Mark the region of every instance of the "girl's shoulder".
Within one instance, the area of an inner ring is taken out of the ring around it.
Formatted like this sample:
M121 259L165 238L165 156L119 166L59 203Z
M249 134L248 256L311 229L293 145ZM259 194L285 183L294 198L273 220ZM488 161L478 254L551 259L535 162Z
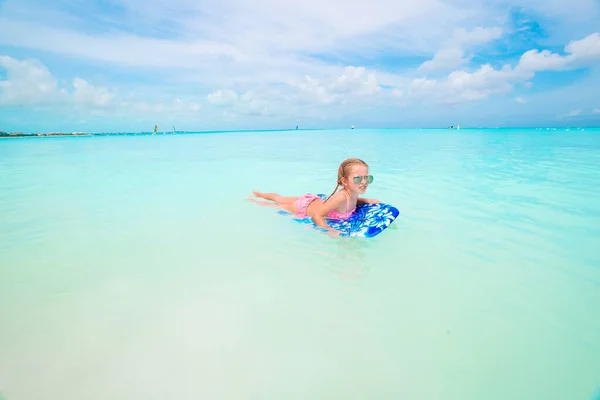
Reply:
M339 208L341 205L347 201L346 195L342 191L338 191L318 205L318 209L317 213L324 215L335 209Z
M334 194L332 197L336 210L337 208L342 209L348 211L351 201L351 197L349 193L348 194L346 190L342 189ZM333 200L333 197L335 197L335 200Z
M328 201L333 201L337 203L345 202L349 197L345 190L344 191L343 189L338 191L331 196Z

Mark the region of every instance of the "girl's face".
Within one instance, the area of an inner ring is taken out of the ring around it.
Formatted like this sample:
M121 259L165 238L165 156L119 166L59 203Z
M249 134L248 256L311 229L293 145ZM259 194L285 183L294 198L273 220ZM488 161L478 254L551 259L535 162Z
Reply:
M348 191L352 193L359 194L363 194L367 190L368 184L372 183L373 177L369 173L368 167L361 165L354 165L350 167L350 171L348 175L344 178L343 182Z

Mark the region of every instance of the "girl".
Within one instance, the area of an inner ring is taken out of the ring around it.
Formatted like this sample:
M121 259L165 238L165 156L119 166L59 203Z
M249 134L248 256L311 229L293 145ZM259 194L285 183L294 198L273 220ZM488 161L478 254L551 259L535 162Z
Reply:
M343 161L338 168L337 185L331 195L324 201L314 194L307 194L297 197L284 197L276 193L263 193L255 190L253 194L257 197L278 203L277 206L295 215L296 219L310 217L319 226L334 235L342 233L326 224L325 219L347 219L354 211L358 203L376 204L380 202L375 199L360 198L359 195L364 194L368 186L373 180L373 176L369 175L368 166L365 162L357 158L350 158ZM341 185L342 190L337 191Z

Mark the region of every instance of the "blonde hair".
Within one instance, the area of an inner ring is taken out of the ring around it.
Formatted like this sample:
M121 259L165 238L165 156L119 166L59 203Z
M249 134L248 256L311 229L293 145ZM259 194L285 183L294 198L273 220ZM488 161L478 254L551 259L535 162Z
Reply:
M338 168L337 180L337 184L334 190L331 194L325 201L329 200L336 192L340 186L343 186L342 179L347 178L350 172L351 167L356 165L360 165L364 166L368 168L368 164L364 161L358 158L349 158L341 162Z

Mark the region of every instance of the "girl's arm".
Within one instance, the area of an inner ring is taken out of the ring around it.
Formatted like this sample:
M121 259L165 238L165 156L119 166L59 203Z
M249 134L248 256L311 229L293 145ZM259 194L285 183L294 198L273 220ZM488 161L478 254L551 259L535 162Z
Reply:
M357 200L357 203L360 204L376 204L380 203L380 201L376 199L360 198L360 196Z
M325 216L332 210L337 208L346 198L344 194L339 192L332 196L329 200L322 204L315 211L312 218L315 224L324 229L332 233L340 233L340 232L332 228L327 224L325 220Z

